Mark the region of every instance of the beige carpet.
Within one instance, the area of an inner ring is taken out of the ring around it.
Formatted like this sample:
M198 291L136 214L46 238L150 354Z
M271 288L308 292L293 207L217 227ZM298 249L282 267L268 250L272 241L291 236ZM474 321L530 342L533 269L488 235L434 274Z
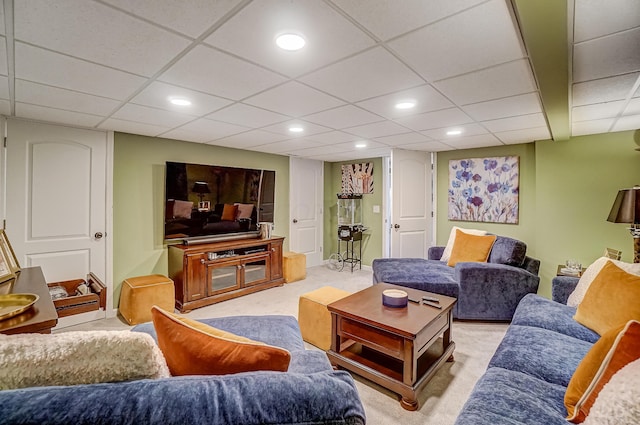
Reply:
M483 374L488 362L507 329L507 324L499 324L455 321L453 329L453 339L456 344L455 359L454 363L447 363L437 373L419 397L420 406L419 410L412 412L402 409L396 395L369 381L354 375L367 417L367 423L373 425L411 425L424 424L445 425L453 423L478 378ZM320 266L307 269L307 279L192 311L187 316L195 319L243 314L257 315L264 314L282 314L298 316L298 298L302 294L326 285L332 286L353 292L366 288L372 284L371 270L357 270L352 273L347 270L338 272ZM121 318L111 318L66 328L59 331L90 329L121 329L129 327ZM312 345L307 345L309 349L316 349Z

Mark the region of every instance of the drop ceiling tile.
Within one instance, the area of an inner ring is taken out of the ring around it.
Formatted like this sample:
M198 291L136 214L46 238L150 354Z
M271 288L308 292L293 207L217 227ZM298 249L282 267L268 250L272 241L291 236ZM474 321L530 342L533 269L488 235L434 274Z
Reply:
M488 133L487 129L480 125L475 123L467 124L422 131L421 133L427 136L432 139L436 140L440 140L457 139L455 138L484 134ZM454 130L462 131L460 135L448 135L447 132Z
M483 121L482 123L490 132L498 132L531 128L539 127L543 127L547 125L544 115L540 112L535 114L531 114L512 117L488 121Z
M324 2L319 0L290 1L286 2L279 0L260 0L251 3L205 40L205 42L214 46L291 77L303 74L374 45L374 41ZM275 45L275 37L284 32L292 32L302 34L307 44L299 51L284 51Z
M192 0L176 2L175 0L104 0L105 2L128 12L144 18L157 24L187 35L195 39L220 19L240 2L240 0L216 0L214 8L210 0Z
M11 106L9 101L8 100L0 99L0 113L1 115L10 116L11 114Z
M353 126L366 124L384 120L384 118L352 105L346 105L344 106L305 116L305 120L336 129L340 129Z
M578 106L590 104L601 103L617 100L621 100L625 99L639 77L640 73L636 73L590 81L582 83L574 84L572 90L572 102L573 106Z
M453 106L451 102L430 85L424 85L416 87L387 95L377 97L363 101L357 105L390 119L443 109ZM409 109L398 109L394 106L400 102L406 102L411 101L416 102L416 107Z
M438 128L443 128L471 123L473 120L458 108L450 108L448 109L415 115L396 119L395 121L407 127L417 131L428 130Z
M513 144L528 143L539 140L547 140L551 138L549 131L547 127L539 127L533 128L493 133L505 144Z
M455 103L459 105L464 105L503 98L533 92L536 88L528 60L519 60L490 68L434 83L434 86Z
M252 97L248 98L243 102L249 104L294 117L300 117L331 108L343 105L344 102L326 94L300 83L295 81L291 81L287 83L271 89Z
M623 115L640 115L640 98L632 98L624 111Z
M10 99L9 88L9 81L8 77L4 76L0 76L0 98L5 99Z
M604 2L600 0L581 0L575 2L574 9L574 42L578 43L583 41L600 37L617 32L629 29L638 26L638 18L640 15L640 3L636 0L608 0ZM624 10L624 14L619 12Z
M375 149L356 149L349 152L349 158L346 160L362 160L371 158L386 157L390 156L391 152L391 148L387 147L383 147Z
M313 140L322 144L334 144L352 141L360 139L360 136L354 135L339 131L326 132L328 133L317 134L310 136L309 139Z
M192 116L176 113L139 105L129 104L123 105L123 106L111 116L112 118L136 122L159 126L172 128L183 124L194 119L194 117Z
M377 47L319 70L301 78L300 80L310 85L347 101L354 102L424 84L423 80L382 47Z
M640 27L594 40L574 45L573 54L573 82L580 82L638 71L640 67L640 55L637 50L640 43Z
M600 119L602 120L585 121L572 123L572 133L571 131L573 137L587 135L596 134L607 133L614 122L614 119Z
M615 118L625 105L625 101L616 101L614 102L610 102L576 107L572 108L571 118L573 122L595 120L607 118Z
M239 126L207 119L201 118L185 124L167 133L165 137L172 137L180 132L189 132L193 134L201 135L203 142L208 142L223 138L235 134L241 133L249 130L247 127Z
M286 80L279 75L260 67L205 46L197 46L161 75L158 79L165 82L197 90L223 97L238 100L257 92L281 83Z
M291 140L285 140L277 142L266 144L260 146L261 151L269 153L280 154L287 154L292 151L306 148L317 147L318 143L314 141L307 139L293 139Z
M407 133L411 131L407 128L390 121L381 121L383 122L374 123L345 129L346 132L365 138L375 138L398 134Z
M383 41L436 21L479 3L485 0L450 0L441 2L418 0L368 0L364 2L360 0L332 0L335 4Z
M636 130L640 129L640 114L638 115L629 115L620 117L615 123L612 129L615 132L619 131Z
M344 152L349 152L353 148L339 145L329 145L327 146L320 146L303 149L291 150L290 154L294 156L308 157L320 155L330 155L339 153Z
M457 149L468 149L481 147L498 146L503 144L499 139L492 134L485 134L483 135L479 135L466 137L462 137L454 140L450 139L441 142L443 142Z
M527 93L529 94L518 95L500 99L463 106L462 110L477 121L484 121L512 116L529 114L542 112L541 104L537 93Z
M16 42L15 46L16 78L40 83L58 87L119 100L124 100L146 81L145 79L128 73L97 65L84 61Z
M263 130L283 135L292 138L303 138L308 137L314 134L328 132L332 129L318 125L299 119L296 120L291 120L279 123L266 127L262 128ZM305 131L298 133L293 133L289 131L289 127L296 125L300 125Z
M230 100L210 95L200 92L156 81L149 85L129 102L132 103L180 113L192 116L201 116L221 108L232 103ZM169 101L172 97L189 99L193 103L188 106L181 106L173 104Z
M280 135L260 130L253 130L241 133L215 140L211 144L230 147L241 148L245 148L263 145L283 140L283 137Z
M389 42L389 46L393 49L428 81L431 82L512 61L525 56L516 27L506 2L502 0L492 0Z
M284 121L289 119L291 117L241 103L237 103L208 115L207 118L239 125L250 125L254 127L261 127Z
M4 75L8 75L7 60L6 42L6 38L4 37L0 37L0 74Z
M154 137L158 136L169 129L166 127L146 124L111 118L106 120L97 127L101 129L123 132L126 133L142 135Z
M432 141L429 137L420 133L416 132L407 133L375 138L375 141L391 146L397 146L409 144L414 143L421 143L425 142Z
M141 75L150 76L157 72L179 53L189 45L189 40L97 2L81 0L67 0L60 2L53 2L46 0L31 0L27 2L14 1L15 39L102 64Z
M102 117L88 114L45 107L37 105L33 105L16 102L15 104L16 116L31 119L55 123L67 124L75 126L88 127L95 127L102 119Z
M426 142L416 143L412 144L400 145L396 147L401 148L407 150L411 150L433 152L448 151L454 149L453 147L438 141L428 141Z
M24 103L95 115L106 116L110 114L120 103L119 101L58 88L22 80L17 79L15 82L15 101Z

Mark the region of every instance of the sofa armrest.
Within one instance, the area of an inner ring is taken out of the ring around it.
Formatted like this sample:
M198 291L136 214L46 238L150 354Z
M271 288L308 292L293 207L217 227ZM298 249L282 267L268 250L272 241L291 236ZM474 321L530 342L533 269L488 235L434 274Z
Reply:
M431 260L440 260L444 251L445 247L443 246L433 246L428 248L428 259Z
M552 300L563 304L567 304L568 297L575 289L579 281L579 277L565 276L557 276L552 279Z
M462 319L473 319L490 317L494 320L511 320L517 306L521 299L529 293L537 293L540 278L526 270L513 266L501 264L470 262L461 262L454 267L454 278L460 285L459 312L465 312L458 317Z

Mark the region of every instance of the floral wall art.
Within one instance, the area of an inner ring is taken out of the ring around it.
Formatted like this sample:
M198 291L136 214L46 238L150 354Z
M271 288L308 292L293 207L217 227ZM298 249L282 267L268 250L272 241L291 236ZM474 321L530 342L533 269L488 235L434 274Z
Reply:
M349 194L369 194L373 193L373 162L368 163L352 164L341 165L342 177L342 193Z
M449 167L448 216L449 220L517 224L519 213L519 156L514 156L478 158L455 160L449 160Z

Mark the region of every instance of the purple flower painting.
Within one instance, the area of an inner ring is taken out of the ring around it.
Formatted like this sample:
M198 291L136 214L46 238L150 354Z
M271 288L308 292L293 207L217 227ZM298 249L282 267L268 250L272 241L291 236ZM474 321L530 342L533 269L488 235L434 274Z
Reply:
M504 157L478 158L449 161L448 220L517 224L519 213L519 156L507 156Z

